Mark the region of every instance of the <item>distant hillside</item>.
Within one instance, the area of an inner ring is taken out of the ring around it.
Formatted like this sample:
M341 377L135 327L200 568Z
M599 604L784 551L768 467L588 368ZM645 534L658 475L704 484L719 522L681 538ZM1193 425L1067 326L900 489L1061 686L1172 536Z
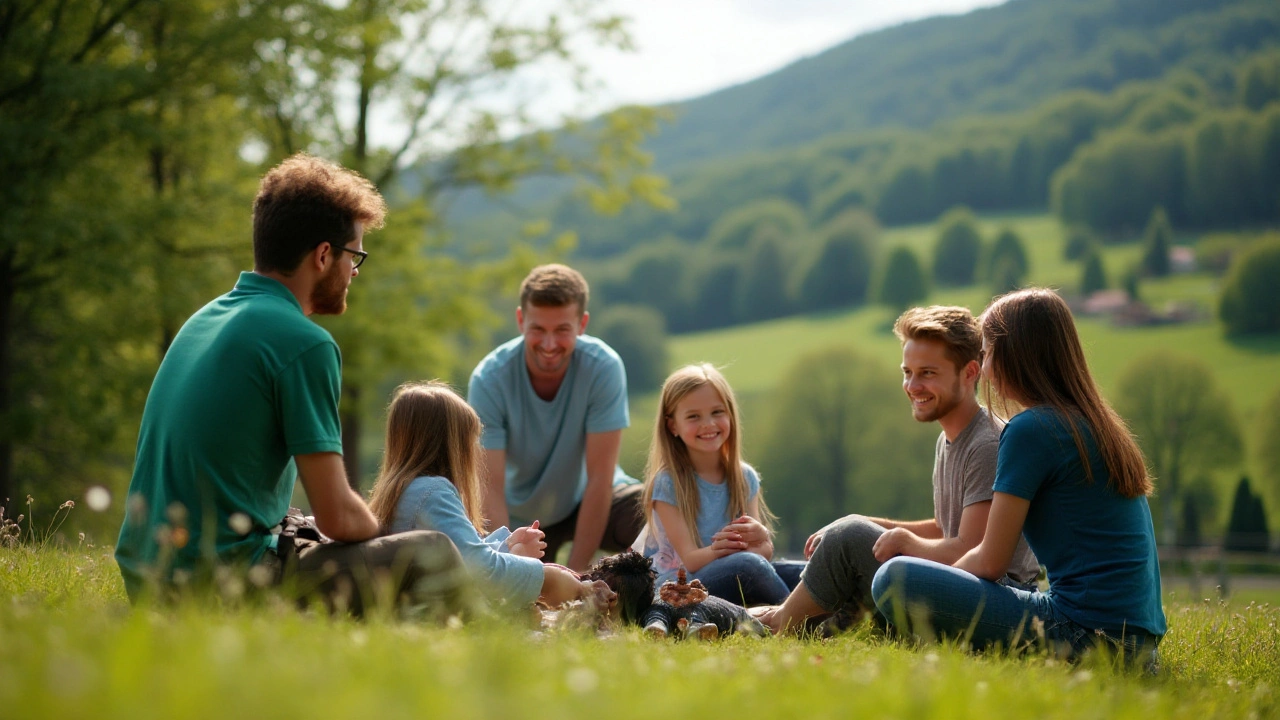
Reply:
M813 57L804 59L762 78L675 105L676 119L649 144L660 170L698 161L802 144L838 132L886 126L927 127L940 120L967 115L1001 113L1028 108L1050 96L1069 89L1108 91L1130 81L1158 77L1183 64L1209 74L1231 64L1235 56L1275 42L1280 35L1280 2L1266 0L1014 0L1002 6L914 22L860 36Z
M1049 175L1099 129L1115 124L1092 109L1104 96L1121 98L1120 90L1183 76L1179 102L1200 106L1230 104L1240 63L1280 44L1280 2L1273 0L1014 0L1004 5L955 16L932 18L864 35L759 79L672 106L675 119L647 144L681 207L674 215L636 207L613 219L594 216L578 201L563 197L569 186L559 180L530 182L499 204L476 192L454 197L449 214L461 244L510 238L530 216L551 216L555 228L581 231L580 252L599 258L670 233L689 240L702 236L718 217L746 201L775 194L795 202L822 221L848 203L866 205L888 225L930 219L951 204L962 202L986 210L1047 207ZM1005 177L1000 183L972 183L995 172ZM1175 109L1167 124L1200 111ZM1005 172L1009 162L1024 162L1026 172ZM515 215L511 206L532 211ZM1124 108L1107 113L1129 115Z

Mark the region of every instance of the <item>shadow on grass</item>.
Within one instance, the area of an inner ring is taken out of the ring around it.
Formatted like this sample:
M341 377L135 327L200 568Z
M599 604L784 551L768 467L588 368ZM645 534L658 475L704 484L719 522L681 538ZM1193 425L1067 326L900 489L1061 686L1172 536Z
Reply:
M1257 334L1233 336L1226 336L1226 342L1235 349L1258 355L1280 355L1280 332L1267 334Z

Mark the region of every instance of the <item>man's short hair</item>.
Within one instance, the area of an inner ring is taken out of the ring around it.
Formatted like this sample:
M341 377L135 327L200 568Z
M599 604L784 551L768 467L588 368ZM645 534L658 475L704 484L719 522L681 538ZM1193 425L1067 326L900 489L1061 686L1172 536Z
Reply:
M586 312L589 294L588 284L582 274L570 267L560 264L548 264L533 268L521 284L520 293L520 308L526 308L532 305L542 307L562 307L577 303L579 313Z
M361 222L367 230L382 227L386 211L386 203L371 182L354 172L322 159L303 153L298 153L282 162L263 177L253 207L253 237L255 269L265 272L278 272L288 275L295 271L306 254L323 242L338 246L344 246L356 239L355 222Z
M904 345L908 340L933 340L945 344L947 357L953 361L958 371L963 369L970 361L980 361L981 337L978 323L968 308L954 306L929 306L909 309L898 318L894 326L894 333Z

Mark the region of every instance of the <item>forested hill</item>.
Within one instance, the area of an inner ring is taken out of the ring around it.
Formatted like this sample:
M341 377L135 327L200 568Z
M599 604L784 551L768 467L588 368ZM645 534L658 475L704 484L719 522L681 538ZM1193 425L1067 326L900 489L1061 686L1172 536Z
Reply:
M1160 77L1174 67L1185 66L1209 77L1228 70L1240 54L1250 52L1280 37L1280 3L1273 0L1013 0L1002 6L908 23L859 37L758 79L672 106L676 118L648 145L660 170L668 171L687 163L803 144L833 133L886 126L927 127L938 121L966 115L1000 113L1025 109L1069 88L1108 91L1130 81Z

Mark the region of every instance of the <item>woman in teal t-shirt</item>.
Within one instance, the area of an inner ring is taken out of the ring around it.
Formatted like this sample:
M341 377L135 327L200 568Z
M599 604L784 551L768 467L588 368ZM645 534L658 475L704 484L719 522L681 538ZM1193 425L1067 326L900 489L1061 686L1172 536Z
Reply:
M1070 311L1063 300L1049 289L1027 289L998 297L982 316L983 370L988 389L1026 409L1011 419L1001 435L993 499L982 543L950 566L904 557L894 558L879 569L871 586L879 609L892 622L910 626L906 607L928 606L932 628L943 636L968 637L975 646L1014 645L1040 635L1056 651L1071 657L1102 643L1149 667L1154 667L1156 647L1166 630L1156 545L1147 497L1153 489L1140 450L1125 424L1101 396L1089 372ZM1005 573L1021 535L1045 567L1049 588L1042 592L1028 592L993 583Z

